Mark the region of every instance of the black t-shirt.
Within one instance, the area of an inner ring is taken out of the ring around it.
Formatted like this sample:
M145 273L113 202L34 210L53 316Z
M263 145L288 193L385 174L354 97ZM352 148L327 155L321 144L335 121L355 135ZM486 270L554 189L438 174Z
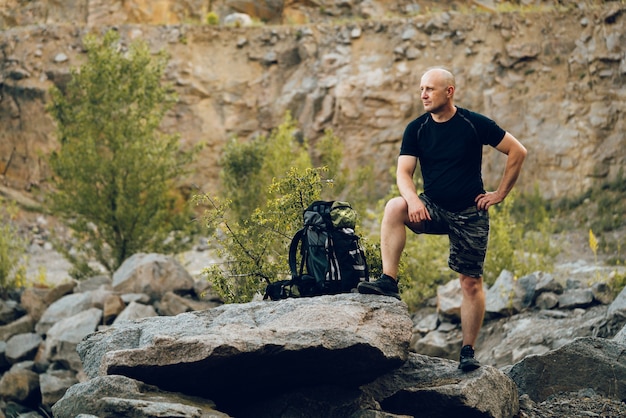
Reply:
M442 123L435 122L427 112L408 124L404 133L400 154L414 156L419 159L424 185L424 193L436 203L447 210L456 212L475 204L474 200L476 196L484 192L481 170L483 145L498 146L506 132L492 120L480 114L457 107L457 111L451 119Z

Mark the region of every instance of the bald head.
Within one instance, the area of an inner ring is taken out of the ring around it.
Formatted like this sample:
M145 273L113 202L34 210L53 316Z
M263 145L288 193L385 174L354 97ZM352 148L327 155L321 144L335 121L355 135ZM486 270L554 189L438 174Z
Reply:
M455 82L455 78L453 74L449 71L445 69L441 68L433 68L426 71L422 77L422 80L427 79L445 88L449 86L456 87Z
M432 114L435 119L445 120L455 113L455 108L453 101L455 86L455 80L452 73L442 68L434 68L425 72L421 79L420 89L422 102L426 111Z

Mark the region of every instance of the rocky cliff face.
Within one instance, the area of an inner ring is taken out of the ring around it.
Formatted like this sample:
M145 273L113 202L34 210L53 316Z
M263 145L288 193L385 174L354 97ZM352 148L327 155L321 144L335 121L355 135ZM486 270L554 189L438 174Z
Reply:
M172 55L166 79L174 85L181 100L163 122L163 130L181 133L183 148L202 140L208 144L199 159L191 182L208 191L216 187L222 146L231 137L248 138L276 127L289 110L312 145L330 128L344 143L348 167L373 161L381 196L392 182L388 168L394 164L405 125L422 112L418 85L423 70L439 64L449 68L457 75L457 105L485 113L523 142L530 151L519 185L529 191L537 184L546 199L577 193L606 179L613 179L626 163L626 87L626 7L620 2L609 2L593 7L558 12L498 13L472 13L468 10L416 14L404 2L345 2L345 7L325 5L321 2L217 2L221 12L248 11L271 21L308 21L324 11L326 18L347 13L354 18L337 23L236 26L210 26L197 23L207 8L191 0L183 2L72 2L73 6L48 2L37 10L36 3L2 12L2 23L9 27L0 34L0 179L5 186L22 190L46 186L49 173L45 158L56 146L53 122L44 112L50 86L67 84L70 69L85 61L81 40L88 31L100 31L115 23L125 42L142 38L155 50L165 49ZM485 181L488 187L496 186L505 162L496 151L485 150ZM386 12L394 12L399 17L383 18ZM170 25L149 25L163 21L177 23ZM71 19L72 24L62 23L61 15Z

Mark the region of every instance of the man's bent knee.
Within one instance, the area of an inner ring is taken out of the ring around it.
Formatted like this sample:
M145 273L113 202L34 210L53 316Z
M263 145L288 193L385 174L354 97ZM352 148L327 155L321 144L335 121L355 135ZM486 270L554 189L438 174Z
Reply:
M385 208L385 213L389 212L391 214L397 215L408 214L408 205L406 201L403 197L394 197L387 202Z
M385 221L390 222L405 223L408 219L408 206L404 198L400 197L395 197L388 201L385 206L384 215Z
M481 295L484 291L483 286L483 282L482 278L476 278L460 274L460 280L461 288L464 296L473 297Z

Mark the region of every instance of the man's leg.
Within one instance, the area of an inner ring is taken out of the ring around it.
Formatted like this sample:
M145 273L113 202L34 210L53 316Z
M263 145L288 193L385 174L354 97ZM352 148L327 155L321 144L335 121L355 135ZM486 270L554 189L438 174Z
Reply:
M485 293L483 289L483 282L482 278L474 278L464 275L460 275L460 279L462 292L461 314L463 345L469 345L474 346L483 323L485 312Z
M358 285L357 289L360 293L369 294L376 294L390 296L400 299L397 283L397 277L401 255L406 243L406 230L405 223L408 222L408 206L402 197L396 197L387 202L383 216L381 227L381 253L383 269L383 276L372 282L363 282Z
M484 319L485 311L485 293L483 289L483 282L482 278L474 278L461 274L460 279L462 292L461 315L462 334L463 338L461 357L461 361L459 367L465 371L473 370L479 367L479 363L474 358L474 347Z
M408 222L408 206L403 197L396 197L387 202L385 209L381 226L381 252L383 273L397 280L400 258L406 242L406 222Z

